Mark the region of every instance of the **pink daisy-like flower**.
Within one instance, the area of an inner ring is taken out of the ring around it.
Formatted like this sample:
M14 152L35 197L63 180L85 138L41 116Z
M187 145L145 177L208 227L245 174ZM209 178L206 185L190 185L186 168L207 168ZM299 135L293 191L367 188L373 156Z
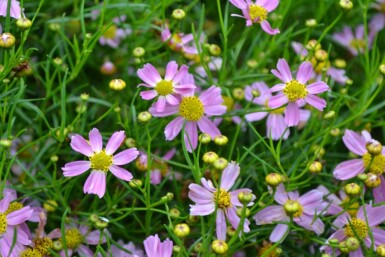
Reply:
M181 96L181 102L177 105L166 105L164 112L159 112L153 105L149 110L153 116L160 117L164 117L178 113L180 115L173 120L166 126L165 131L166 140L173 140L180 132L185 122L185 134L184 139L187 150L191 152L197 147L198 139L198 134L197 127L204 133L210 134L211 138L221 135L220 131L212 121L208 117L216 115L223 115L226 111L226 107L222 105L223 100L221 96L221 88L212 85L209 89L201 93L199 97L193 95L193 93Z
M338 32L333 34L333 39L338 43L346 48L350 51L352 55L356 56L356 55L364 53L367 48L369 48L370 50L375 35L378 31L375 29L369 32L368 36L368 40L366 42L365 35L364 25L358 25L360 26L356 27L354 33L351 27L345 26L344 27L342 31L343 32Z
M232 16L236 16L241 17L246 19L246 25L249 26L253 25L255 23L259 23L264 31L269 34L272 35L280 33L279 29L272 29L270 24L267 20L269 11L270 12L276 9L279 3L279 0L256 0L253 4L252 0L229 0L233 5L241 10L244 16L240 15L232 14Z
M195 49L188 45L195 40L193 34L189 34L179 33L171 34L170 30L168 26L164 26L161 32L161 38L163 42L167 42L169 47L174 51L180 51L183 53L193 54L197 54L199 52Z
M215 188L210 180L203 178L201 180L202 186L194 183L189 186L190 191L189 191L188 195L191 200L195 202L195 205L190 205L190 215L197 216L204 216L213 214L217 205L216 222L216 232L218 240L226 240L226 231L227 227L226 218L234 229L238 228L240 221L240 217L236 214L237 207L243 207L243 204L238 201L238 194L242 192L247 193L252 193L252 190L245 188L230 191L240 173L240 166L232 160L227 166L222 173L219 189ZM244 232L249 232L249 220L245 218L243 229ZM253 202L249 202L248 206L253 205ZM256 199L254 195L252 200Z
M310 231L314 231L319 236L324 230L324 224L318 216L325 210L327 203L323 201L323 193L317 190L313 190L301 196L299 195L298 191L287 192L281 183L277 188L277 190L274 196L275 201L281 205L271 205L260 211L254 216L257 225L270 224L274 222L289 222L292 215L293 221L300 226ZM276 225L270 236L270 241L275 242L282 241L289 231L289 225L281 223ZM297 211L291 214L291 210Z
M266 124L267 129L266 132L266 136L270 137L274 140L278 140L282 137L285 141L287 139L290 133L284 117L285 107L281 107L281 108L274 110L254 112L255 113L249 113L245 115L246 120L250 122L258 121L263 119L263 118L267 117ZM272 95L268 86L263 82L256 82L249 86L245 86L245 99L258 105L262 106L267 107L268 102ZM311 113L307 110L300 109L299 125L305 124L309 118Z
M68 163L62 168L64 176L69 177L77 176L85 172L90 169L92 169L91 173L88 177L84 185L84 193L97 194L101 199L104 195L106 190L106 176L108 171L120 179L127 181L130 181L133 177L131 173L125 169L118 166L120 165L124 165L129 163L136 159L139 154L136 148L131 148L123 151L115 155L113 155L123 142L125 137L124 131L115 132L111 137L108 142L105 149L103 149L103 144L102 137L98 129L94 128L89 132L89 143L81 136L77 134L71 137L71 146L74 151L81 153L88 157L90 161L76 161Z
M167 238L164 242L161 242L157 234L154 236L150 236L142 243L144 243L145 251L148 257L171 257L172 255L173 246L173 242Z
M124 16L120 16L122 17L117 17L113 19L114 24L113 24L109 27L108 28L99 39L99 43L102 45L107 45L113 48L117 48L122 40L132 33L132 30L128 28L119 28L118 25L123 22L127 18Z
M371 205L360 206L356 216L352 216L347 212L341 214L337 216L333 223L333 227L338 228L336 232L331 235L328 240L332 239L336 239L340 242L343 242L347 239L352 237L364 243L369 250L373 246L375 251L379 245L385 244L385 231L377 226L385 221L385 215L383 215L385 211L385 206L372 207ZM358 250L350 251L349 253L349 257L362 257L369 256L364 254L360 245L357 245ZM322 246L320 250L330 254L332 253L332 248L329 246ZM341 253L338 247L335 251L337 257Z
M295 126L299 124L300 118L300 106L305 102L321 111L326 107L326 101L323 99L315 95L326 91L330 88L326 83L321 81L315 82L309 85L305 85L310 78L313 72L313 68L311 62L303 62L300 66L297 73L296 79L293 79L289 66L285 59L278 59L277 68L270 71L281 80L285 84L277 84L270 89L271 92L276 92L280 91L278 94L271 97L268 102L268 106L273 109L278 108L288 103L284 113L285 113L285 121L288 126Z
M385 27L385 0L377 0L377 1L371 4L371 6L379 11L379 13L375 14L372 18L369 24L369 28L377 32L381 30Z
M20 227L32 216L33 210L28 206L22 208L14 211L11 205L12 197L12 193L8 191L4 191L3 197L0 201L0 250L1 256L18 257L21 251L23 251L25 246L31 244L28 234L30 234Z
M184 78L189 75L188 72L188 66L182 65L178 71L178 64L174 61L172 61L167 64L164 80L160 75L154 66L150 64L145 64L143 68L138 70L137 74L145 83L138 86L144 86L152 89L153 90L144 91L140 93L141 97L146 100L150 100L158 96L158 99L156 103L156 111L162 113L165 108L166 102L171 105L178 105L179 103L178 99L175 96L175 94L189 94L194 93L195 85L190 82L186 84Z
M21 14L22 12L20 6L20 2L16 0L11 0L10 13L10 17L17 19L21 18ZM7 15L8 4L8 0L0 0L0 16L2 16L6 17Z

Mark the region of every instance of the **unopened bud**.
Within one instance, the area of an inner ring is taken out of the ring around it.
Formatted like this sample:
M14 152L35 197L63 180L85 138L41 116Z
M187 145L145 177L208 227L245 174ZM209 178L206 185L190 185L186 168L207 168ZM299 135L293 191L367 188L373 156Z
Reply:
M334 66L335 64L336 68L342 69L346 68L346 61L343 59L335 59L334 62Z
M174 11L173 9L172 16L173 18L177 20L181 20L184 19L186 14L184 10L180 9L175 9Z
M379 68L380 73L385 76L385 64L381 64Z
M54 212L58 206L57 202L54 200L48 200L43 204L43 208L48 212Z
M336 137L340 135L341 133L340 129L338 128L334 128L330 130L330 135Z
M198 140L199 138L199 142L203 143L201 144L206 144L210 142L211 142L211 137L210 135L206 133L202 133L201 135L200 133Z
M140 112L138 115L138 120L143 123L147 123L152 117L152 116L149 112L145 111L146 112Z
M190 234L190 230L189 226L185 223L180 223L182 224L177 224L174 229L174 234L179 237L185 237L189 235Z
M107 219L103 219L99 218L94 224L96 228L101 229L103 229L107 228L109 223Z
M217 159L213 164L214 168L218 170L223 170L227 167L228 163L228 161L224 158L221 157Z
M56 155L54 155L50 157L50 160L53 162L57 162L59 159L60 158Z
M385 257L385 244L382 244L378 246L377 247L376 251L379 256L384 257Z
M0 141L0 145L7 148L11 146L12 144L12 140L6 139L1 139Z
M338 246L340 251L343 253L349 253L350 251L347 246L346 243L346 241L341 241L343 242L339 242Z
M170 217L174 219L179 218L180 216L180 211L178 209L174 208L172 208L171 210L170 208L169 214L170 212Z
M53 244L52 249L53 247L53 250L57 251L61 251L63 248L63 246L61 242L59 241L54 241Z
M313 28L316 26L317 26L317 21L314 19L307 19L305 23L306 27Z
M133 180L129 181L129 185L130 187L135 189L137 188L141 188L143 184L143 182L139 179L131 179Z
M280 174L276 173L271 173L269 174L265 177L265 179L266 183L270 186L272 187L276 187L277 186L281 183L283 182L283 178Z
M173 252L178 253L179 253L181 249L180 246L176 245L174 245L173 248ZM136 256L138 255L133 255Z
M21 29L21 30L25 30L30 28L32 26L32 22L27 18L23 17L25 18L19 18L16 22L17 27Z
M347 84L345 85L352 85L353 84L353 80L351 79L347 79L345 83Z
M123 90L126 86L126 84L123 80L119 79L114 79L109 82L109 86L112 90L119 91Z
M197 216L189 215L187 219L187 222L190 224L194 224L198 222L199 221L199 217Z
M360 247L360 243L357 238L353 237L349 237L348 239L347 237L346 244L347 248L351 251L355 251Z
M325 50L321 49L320 49L316 51L314 57L315 57L317 61L322 62L327 60L328 58L328 54Z
M234 99L239 100L243 100L244 98L244 90L241 88L235 88L234 90L233 88L232 94Z
M346 185L345 184L344 190L345 188L345 193L350 196L354 196L358 195L361 191L361 189L359 185L355 183L350 183Z
M215 56L219 56L221 53L221 49L218 45L214 44L211 44L209 47L209 51L211 55Z
M328 243L331 245L338 245L339 244L339 240L337 238L333 238L329 240L328 239Z
M360 181L364 181L367 180L368 176L367 174L363 173L359 174L357 177Z
M301 206L299 202L295 200L288 200L284 205L284 209L286 213L290 216L294 215L296 213L300 210Z
M226 145L228 143L228 139L227 137L223 135L220 135L214 138L214 143L220 146Z
M16 40L14 36L10 33L4 33L0 34L0 47L3 48L12 48L10 47L14 46Z
M138 47L134 48L133 52L132 52L134 56L138 58L143 57L145 53L145 49L142 47Z
M251 94L253 97L257 97L261 96L261 91L260 93L258 89L253 89L252 91L251 89Z
M89 219L92 223L96 223L99 219L99 216L98 215L93 213L93 214L90 215Z
M382 144L375 140L373 140L369 141L366 145L366 148L370 154L374 156L379 154L382 153L382 148L383 148Z
M136 145L136 141L132 138L127 138L125 141L125 145L129 148L135 147Z
M108 76L115 74L117 70L117 69L114 63L110 61L105 61L107 62L104 62L100 68L100 72L104 75L110 75Z
M203 155L202 160L207 164L212 164L218 159L218 155L214 152L208 152Z
M253 199L253 194L249 192L240 192L238 195L238 199L242 204L246 205L250 203Z
M256 68L258 66L258 62L255 60L251 59L247 61L247 63L248 67L252 68Z
M89 94L85 93L84 93L80 95L80 99L83 101L85 101L89 100Z
M320 173L322 170L322 164L319 162L317 161L312 162L309 166L309 171L312 173Z
M227 252L228 250L228 246L226 242L222 240L214 240L212 243L212 248L215 253L219 254L223 254Z
M324 119L331 119L335 118L336 114L335 111L329 111L324 115Z
M236 213L239 217L242 217L243 209L245 209L245 217L251 216L250 215L251 212L249 208L243 207L244 208L240 207L242 208L237 208Z
M368 177L366 181L365 179L365 185L369 188L374 188L378 187L381 183L381 181L380 176L377 175L372 173L368 173L367 175Z
M339 2L341 8L343 8L345 10L349 10L353 8L353 2L349 0L340 0L340 4Z
M203 244L200 242L198 242L194 247L194 249L193 247L194 252L200 252L202 249Z
M321 49L321 45L316 41L318 40L312 39L310 40L309 40L305 47L306 49L316 51L316 50Z
M323 257L331 257L331 255L326 253L324 253L320 256Z

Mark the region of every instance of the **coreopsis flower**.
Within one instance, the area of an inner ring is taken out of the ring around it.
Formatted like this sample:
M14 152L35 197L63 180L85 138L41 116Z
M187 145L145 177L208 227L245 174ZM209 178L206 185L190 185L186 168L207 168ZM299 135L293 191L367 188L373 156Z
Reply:
M161 32L161 36L162 42L167 42L169 47L174 51L190 54L197 54L198 52L196 48L188 45L194 41L194 37L193 34L176 33L172 34L169 29L168 26L164 26Z
M337 32L333 34L333 39L339 44L343 46L348 49L351 53L352 55L356 56L356 55L364 53L367 48L369 48L370 50L375 34L378 32L375 30L369 31L367 41L365 38L364 26L362 25L358 25L360 26L356 27L354 33L351 27L345 26L344 27L342 31L343 32Z
M374 207L369 205L365 205L360 207L356 215L357 216L352 216L347 212L341 214L337 216L332 225L338 229L329 237L328 242L331 239L336 239L340 242L345 242L349 238L356 238L358 242L362 242L366 245L367 249L371 249L372 245L376 249L380 245L385 244L385 231L377 226L385 221L385 215L383 215L385 211L385 206L380 206ZM349 257L363 257L365 256L359 243L358 244L355 250L349 251ZM329 246L322 246L320 250L330 254L332 253L332 248ZM335 249L336 257L341 253L339 249Z
M217 205L216 222L216 235L219 240L226 240L226 231L227 227L226 218L233 228L237 229L240 223L241 218L236 213L238 207L243 207L243 204L238 199L238 194L242 192L247 193L252 193L252 190L245 188L231 190L240 172L240 166L232 160L222 172L220 183L218 188L214 188L212 181L202 178L201 180L202 186L194 183L189 185L189 191L188 195L191 200L195 202L195 205L190 205L190 215L197 216L205 216L214 213ZM250 223L248 219L244 219L243 232L250 232L249 225ZM252 201L247 205L249 206L253 205L254 196L253 194Z
M99 39L99 43L102 45L107 45L113 48L117 48L122 40L132 33L132 30L128 28L119 28L118 25L125 20L126 16L120 16L122 17L117 17L113 19L114 24L113 24L109 27L105 31Z
M246 19L246 26L250 26L255 23L259 23L264 31L269 34L272 35L280 33L279 29L272 29L270 24L267 20L269 11L270 12L276 9L279 3L279 0L272 0L268 1L262 0L256 0L253 4L252 0L229 0L233 5L241 10L244 16L240 15L232 14L232 16L236 16L241 17Z
M21 14L22 12L20 6L20 2L16 0L11 0L10 3L11 4L10 9L10 17L17 19L21 18L22 17ZM0 16L4 16L5 17L7 16L8 2L10 0L0 0Z
M164 80L154 66L150 64L145 64L143 68L138 70L137 74L145 83L138 85L150 88L153 90L144 91L140 93L141 97L146 100L150 100L158 96L156 104L156 112L163 112L165 108L166 102L171 105L178 105L180 100L174 96L177 94L190 94L194 92L195 86L192 81L183 79L190 74L188 74L188 66L182 65L178 71L178 64L174 61L172 61L167 64Z
M69 177L77 176L92 168L91 173L88 177L83 188L84 193L97 194L100 198L104 196L106 189L106 180L107 172L109 171L118 178L129 182L133 177L131 173L125 169L118 166L127 164L136 159L139 154L136 148L131 148L123 151L117 154L113 155L123 142L125 138L124 131L120 131L113 133L113 134L107 143L106 148L103 148L103 144L102 137L98 129L94 128L89 132L89 143L81 135L75 134L71 139L71 146L74 151L81 153L88 157L89 161L76 161L68 163L62 168L64 176Z
M326 107L326 101L315 95L326 91L330 88L325 82L319 81L306 85L312 74L313 68L310 62L304 62L300 65L295 79L293 79L289 66L285 59L278 59L277 70L275 69L270 71L285 84L277 84L270 89L271 92L276 92L280 91L279 93L271 97L268 102L268 106L273 109L278 108L288 103L284 112L285 116L285 122L289 127L298 125L300 120L300 106L305 102L321 111Z
M285 107L281 107L281 108L273 110L264 111L260 111L246 114L245 119L250 122L258 121L263 119L263 118L267 117L266 124L266 136L270 137L274 140L278 140L282 137L285 141L287 139L290 133L284 117ZM256 82L249 86L245 86L245 99L257 105L267 107L269 99L272 97L269 87L263 82ZM306 110L300 109L299 118L299 125L304 125L310 117L310 111Z
M301 196L300 196L298 191L287 192L281 183L277 188L274 197L275 201L280 205L271 205L258 212L254 217L257 225L270 224L274 222L279 222L271 233L269 240L273 242L277 242L282 241L289 231L289 225L281 222L290 222L291 217L296 224L310 231L314 231L318 235L324 231L324 224L318 216L325 210L327 203L323 201L323 193L317 190L312 190Z
M150 236L142 243L144 243L145 251L148 257L171 257L172 255L173 246L173 242L167 238L164 242L161 242L157 234L154 236Z
M198 139L198 128L204 133L210 134L211 138L221 135L220 131L208 117L216 115L223 115L226 111L226 107L222 105L223 100L221 96L221 88L212 85L210 88L202 92L199 97L190 94L181 96L180 104L176 105L166 105L164 111L159 113L153 105L149 110L154 117L163 117L175 114L180 115L170 122L165 129L165 134L166 140L173 140L178 135L185 124L185 130L184 141L187 149L190 153L197 147Z
M29 232L22 228L22 224L30 218L33 212L33 210L28 206L26 206L17 210L13 210L11 205L12 197L11 193L7 191L4 191L3 197L0 201L0 250L1 256L18 257L20 253L24 250L25 246L29 245L31 241L28 236Z

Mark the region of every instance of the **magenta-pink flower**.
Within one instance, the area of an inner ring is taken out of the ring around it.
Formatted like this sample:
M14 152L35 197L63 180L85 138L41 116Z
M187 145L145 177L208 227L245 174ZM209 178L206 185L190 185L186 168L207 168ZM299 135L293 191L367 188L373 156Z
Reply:
M288 126L295 126L299 124L300 118L300 106L305 102L321 111L326 107L326 101L315 95L326 91L330 88L325 82L319 81L306 85L313 72L313 68L311 62L303 62L299 67L297 74L296 79L293 79L290 68L285 59L282 58L278 60L277 69L270 70L274 75L283 82L272 87L270 92L279 92L279 93L271 97L268 102L268 106L273 109L275 109L287 104L285 111L285 121Z
M71 146L74 151L81 153L89 158L89 160L77 161L68 163L61 169L64 171L63 175L67 177L77 176L92 168L91 173L88 177L84 185L84 193L97 194L101 199L104 195L106 190L106 180L107 172L109 171L118 178L129 182L133 177L131 173L125 169L118 166L127 164L136 159L139 154L136 148L131 148L123 151L117 154L113 155L123 142L125 138L124 131L115 132L107 142L106 148L103 148L103 142L102 137L98 129L94 128L89 132L89 143L80 135L77 134L71 137Z
M197 184L190 184L188 196L191 200L195 202L195 205L190 205L190 215L197 216L205 216L214 213L217 205L216 222L216 232L218 240L226 240L226 232L227 228L226 217L234 229L238 228L240 222L240 218L236 212L237 208L244 205L238 201L238 194L242 192L248 193L252 193L251 189L244 188L230 191L239 175L240 171L239 165L233 161L227 165L227 167L223 170L221 180L218 189L214 187L212 181L202 178L201 180L202 186ZM249 220L245 218L243 228L243 232L249 232ZM253 205L253 202L249 202L249 206ZM254 195L252 200L256 199Z
M333 227L338 229L331 235L328 240L333 239L337 239L340 243L350 237L354 237L359 241L364 243L369 250L373 245L374 251L380 245L385 244L385 231L377 226L385 221L385 206L379 206L375 207L368 205L364 205L359 208L356 216L351 216L347 211L337 216L332 225ZM358 245L358 249L354 251L349 251L349 257L365 257L365 256L360 245ZM324 245L320 250L330 254L332 253L332 247ZM339 249L335 249L336 257L341 253Z
M264 31L269 34L272 35L280 33L279 29L272 29L270 24L267 20L269 11L270 12L276 9L279 3L279 0L256 0L253 4L252 0L229 0L233 5L241 10L244 16L240 15L232 14L232 16L236 16L241 17L246 19L246 25L249 26L253 25L255 23L259 23Z
M269 241L278 242L284 240L289 231L289 225L287 224L290 220L290 215L292 216L295 223L309 231L313 231L319 236L324 230L324 224L318 216L321 215L327 206L327 203L323 201L323 193L317 190L312 190L301 196L300 196L298 191L287 192L281 183L277 188L274 197L275 201L281 205L271 205L258 212L254 217L257 225L270 224L274 222L279 222L271 233ZM296 212L290 214L288 211L293 209L295 207Z
M338 43L348 49L351 53L351 54L355 56L359 54L363 54L366 49L370 49L374 38L376 36L378 27L373 29L369 31L367 41L365 37L365 30L364 25L359 25L354 29L354 33L352 28L348 26L344 26L342 32L337 32L333 34L333 39Z
M157 234L154 236L150 236L144 240L144 243L145 251L148 257L171 257L172 255L173 246L173 242L167 238L164 242L161 242Z
M166 126L165 131L166 140L172 140L179 134L185 122L185 132L184 141L187 149L190 153L197 147L198 139L198 128L203 132L208 134L213 138L222 134L212 121L208 117L216 115L223 115L226 111L226 107L222 104L223 100L221 94L221 88L212 85L209 89L201 93L199 97L193 95L193 93L181 96L181 102L177 105L166 105L164 111L160 112L153 106L149 110L153 116L160 117L164 117L178 113L180 115L173 120Z
M190 94L194 92L195 86L194 84L185 84L184 79L188 74L188 66L182 65L178 71L178 64L174 61L172 61L167 64L164 80L154 66L150 64L145 64L143 68L138 70L137 74L145 83L138 85L143 86L153 89L152 90L144 91L140 93L141 97L146 100L150 100L158 96L158 99L156 103L156 108L157 112L161 112L165 109L166 102L171 105L178 105L179 101L175 94Z

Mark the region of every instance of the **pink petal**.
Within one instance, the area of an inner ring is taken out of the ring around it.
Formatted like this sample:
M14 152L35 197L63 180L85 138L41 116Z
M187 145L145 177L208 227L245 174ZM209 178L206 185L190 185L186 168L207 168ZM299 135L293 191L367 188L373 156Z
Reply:
M374 207L370 205L365 205L360 208L357 214L357 218L359 218L363 220L366 220L367 217L367 219L370 227L374 227L384 222L385 220L385 215L383 215L385 212L385 207L384 205L380 206L376 206ZM364 213L364 209L365 207L365 211Z
M288 103L288 99L286 95L280 92L278 94L271 97L268 102L268 107L272 109L275 109L280 107Z
M309 94L318 94L326 91L330 88L329 87L325 82L319 81L317 82L315 82L309 85L307 85L306 90L307 90Z
M191 200L199 204L207 204L215 202L213 201L214 197L213 193L209 191L203 187L197 184L190 184L189 187L189 191L188 195Z
M100 231L98 230L94 230L87 234L87 235L85 239L86 243L92 245L98 245L101 237L100 236ZM105 237L103 235L101 244L102 243L106 241Z
M268 115L268 112L264 112L262 111L260 112L250 113L245 115L245 119L249 122L259 121L260 120L264 118Z
M142 91L140 94L140 95L142 98L142 99L146 100L150 100L156 97L158 94L156 90L149 90L147 91Z
M165 129L165 134L166 140L173 140L180 132L183 126L184 120L186 120L182 117L177 117L168 124Z
M282 183L277 186L276 191L274 195L274 197L275 201L281 205L284 205L289 199L287 193L283 184Z
M94 252L89 248L86 246L82 244L77 248L77 250L79 255L82 256L94 256Z
M19 210L14 211L10 213L6 216L8 226L9 225L14 226L26 221L27 220L31 217L33 213L33 209L32 209L28 206L26 206Z
M165 99L168 104L173 105L178 105L179 103L178 99L174 97L175 96L168 94L170 95L165 96Z
M166 105L164 110L162 112L158 112L155 107L155 105L152 105L149 110L149 111L153 116L158 117L164 117L169 116L175 114L179 111L179 106Z
M172 81L175 75L178 70L178 65L175 61L171 61L167 64L166 69L165 76L165 80L170 81Z
M221 209L217 209L216 218L216 234L218 239L221 240L226 240L226 234L227 228L225 216L224 211Z
M234 206L225 209L225 213L227 217L227 218L234 229L237 229L240 224L240 217L236 214L236 210L237 210ZM249 225L250 223L248 219L246 218L244 221L243 227L243 231L247 233L250 232Z
M284 82L286 83L291 81L292 79L292 75L290 69L290 68L287 62L284 58L280 58L278 61L277 65L277 69L282 76Z
M375 245L378 245L385 244L385 230L382 230L384 229L374 227L374 228L371 229L372 231Z
M127 170L115 165L111 165L109 169L114 176L118 177L118 178L123 180L128 181L132 180L133 177L131 173L128 171Z
M298 70L296 78L300 83L305 84L306 84L309 79L311 78L313 71L313 67L311 63L307 61L306 62L302 62Z
M90 175L88 177L84 185L83 189L84 193L92 194L96 194L100 199L104 196L106 189L106 174L105 172L97 171L92 171Z
M366 144L366 140L360 135L352 130L346 129L343 137L343 141L347 148L352 152L358 155L363 156L366 152L367 154Z
M115 165L123 165L127 164L131 162L137 158L139 154L139 151L135 148L129 148L131 149L127 149L113 156L113 162L111 162Z
M125 134L124 131L120 131L113 133L113 134L109 140L106 146L106 152L108 155L112 155L121 145L123 142L125 138Z
M71 144L72 149L88 157L92 156L94 153L91 147L85 139L81 136L76 134L77 135L72 136L70 146Z
M151 170L150 175L150 183L153 185L157 185L161 183L162 179L162 174L160 170L158 169L153 169L155 170Z
M204 108L204 111L207 116L221 115L225 113L226 113L227 107L223 105L211 105L213 106L208 106Z
M158 112L163 112L165 108L166 104L166 98L163 96L159 96L157 102L155 104L157 113Z
M220 188L223 189L227 191L229 191L234 184L236 180L240 173L240 168L238 164L232 160L223 171L222 173L220 185Z
M102 137L98 129L97 128L93 128L90 132L89 135L89 139L91 147L94 152L99 152L102 150L103 146Z
M285 110L285 121L287 125L287 126L291 127L292 126L297 126L299 123L299 109L300 111L298 104L295 102L289 102Z
M320 235L324 230L324 223L318 218L314 220L314 219L313 215L310 215L304 214L299 217L294 218L294 221L299 225L307 229L308 230L313 231L318 235Z
M333 172L333 175L336 179L341 180L346 180L355 177L359 174L363 173L365 169L363 162L361 159L355 159L351 160L345 161L337 165Z
M197 216L205 216L210 214L214 212L215 210L215 204L213 201L212 203L204 204L190 205L190 215Z
M276 9L279 3L279 0L257 0L256 3L256 5L259 5L263 7L269 12L270 12Z
M263 20L261 23L261 28L267 33L271 35L279 34L280 32L280 30L279 29L275 29L271 28L271 26L269 22L267 20Z
M285 239L285 235L287 235L288 234L289 226L285 224L278 224L274 229L271 234L269 238L270 241L272 242L276 242L283 241Z
M182 65L177 73L176 72L174 79L173 77L173 81L175 84L179 84L188 74L188 69L189 67L185 65Z
M373 194L375 204L376 203L380 203L385 202L385 180L383 175L380 175L381 182L379 186L373 189Z
M198 140L197 123L188 121L186 124L185 129L184 140L187 150L187 151L192 152L192 150L195 150L197 146Z
M281 205L271 205L267 207L260 211L253 217L257 225L270 224L273 222L278 221L285 221L289 219L289 218Z
M232 4L238 8L241 9L246 9L248 5L246 4L244 0L229 0L231 4Z
M273 86L270 90L270 92L275 92L282 91L286 86L286 84L284 84L280 83L282 84L277 84Z
M61 169L65 172L62 174L66 177L70 177L77 176L83 173L91 168L91 162L89 161L76 161L65 164L65 166Z
M146 83L154 87L155 87L158 82L162 80L158 72L153 65L149 64L145 64L143 68L138 70L137 73L138 76Z
M267 126L266 134L268 138L270 135L273 140L279 140L282 136L284 140L288 138L290 131L287 129L288 127L285 122L285 120L282 114L269 114L266 122Z
M197 123L200 130L205 133L209 134L213 139L221 134L219 130L213 122L206 117L204 115Z

